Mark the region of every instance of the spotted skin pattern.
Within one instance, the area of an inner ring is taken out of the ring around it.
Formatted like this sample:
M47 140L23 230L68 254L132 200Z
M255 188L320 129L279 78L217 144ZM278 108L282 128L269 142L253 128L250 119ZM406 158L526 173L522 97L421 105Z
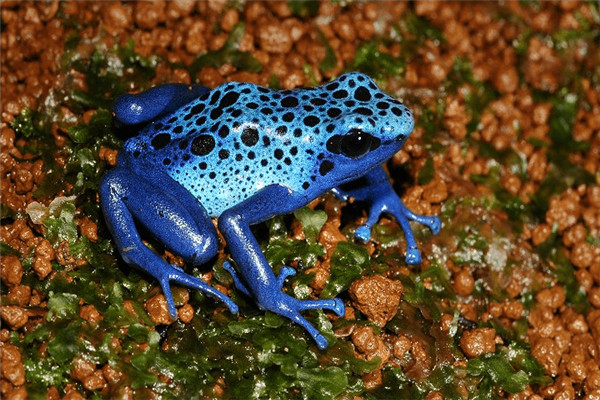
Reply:
M201 202L211 216L216 216L254 194L263 187L276 183L283 184L298 193L316 186L312 191L330 190L329 178L325 180L325 189L319 179L335 169L335 162L326 150L327 140L333 135L343 135L353 129L381 134L403 132L405 138L413 129L413 118L407 107L381 92L369 77L356 73L343 75L339 79L320 88L291 91L275 91L247 83L229 82L182 107L178 112L151 123L137 136L126 143L124 149L142 162L159 166L172 178L181 184ZM235 186L235 191L223 189Z
M355 72L345 74L322 87L276 91L248 83L228 82L212 90L200 86L164 85L136 95L125 95L117 100L114 107L116 122L123 126L139 130L138 134L127 141L119 156L118 165L104 177L100 189L100 197L106 220L124 260L143 269L158 279L164 291L172 317L176 313L169 286L171 281L203 291L223 301L235 313L238 308L229 298L198 279L167 263L142 244L134 222L142 225L167 247L193 264L203 264L217 253L216 233L209 217L216 217L241 277L229 262L225 264L239 290L255 299L259 306L285 316L302 325L323 349L329 343L299 312L306 309L325 308L344 316L344 305L340 299L299 301L281 291L284 279L296 271L285 266L276 278L249 227L279 214L289 213L329 190L344 201L352 197L371 206L367 222L356 230L355 237L364 242L370 240L370 230L383 212L393 215L403 227L407 241L407 263L418 264L421 260L408 220L426 224L436 234L440 228L439 218L416 215L406 208L393 190L381 165L401 148L414 126L413 116L407 107L381 91L368 76ZM366 186L345 193L339 186L362 177L366 178Z

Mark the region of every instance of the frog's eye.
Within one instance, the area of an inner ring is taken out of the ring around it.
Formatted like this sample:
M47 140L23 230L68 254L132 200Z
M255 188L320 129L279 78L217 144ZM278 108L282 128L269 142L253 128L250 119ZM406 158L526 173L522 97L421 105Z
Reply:
M377 148L380 144L380 140L367 133L357 129L353 129L345 135L335 135L328 140L327 145L327 149L332 152L338 154L343 154L350 158L359 158L368 152Z
M353 130L348 134L344 136L341 141L341 145L340 149L343 154L351 158L356 158L360 157L368 152L371 146L371 142L372 136L366 133L359 130Z

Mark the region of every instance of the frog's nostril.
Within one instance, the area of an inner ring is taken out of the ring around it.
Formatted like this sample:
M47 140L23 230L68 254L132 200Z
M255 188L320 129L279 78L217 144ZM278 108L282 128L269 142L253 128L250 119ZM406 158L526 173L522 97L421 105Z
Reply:
M396 141L403 141L406 136L407 135L401 134L396 137Z

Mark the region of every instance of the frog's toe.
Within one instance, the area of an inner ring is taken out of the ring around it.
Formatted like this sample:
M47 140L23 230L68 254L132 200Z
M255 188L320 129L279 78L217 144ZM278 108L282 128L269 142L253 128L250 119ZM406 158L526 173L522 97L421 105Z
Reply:
M293 298L287 297L283 297L286 299L277 312L303 327L315 341L318 347L322 350L328 347L329 343L327 339L309 322L298 312L303 309L299 304L307 303L304 301L299 301L295 299L291 300Z
M324 309L329 310L335 312L339 316L345 315L345 307L342 300L338 298L333 299L315 300L297 300L298 303L297 308L302 311L304 310L319 309Z
M357 227L354 233L354 237L358 240L363 242L367 242L370 240L371 232L371 228L367 225L362 225L358 227Z
M277 278L278 285L280 290L283 286L284 282L287 277L296 275L296 271L294 268L287 266L283 266L280 270L279 276Z
M429 227L433 234L437 234L440 232L441 228L441 220L436 216L431 216L433 217L429 217L429 221L425 224Z
M342 300L338 298L335 298L333 299L335 303L334 307L332 307L332 311L334 311L339 317L343 317L345 314L345 308L344 304Z
M322 334L318 333L319 334L315 334L313 337L318 346L320 350L324 350L325 349L329 346L329 342L328 341Z
M283 266L280 270L280 276L283 275L286 277L292 276L296 275L296 270L293 268L289 266Z
M165 287L169 289L168 281L172 281L188 287L199 290L212 297L223 302L230 310L234 314L238 312L238 306L226 295L210 285L198 278L174 269L167 274L166 277L161 280L161 285L166 296ZM166 280L168 284L163 285L162 281ZM175 308L173 303L173 311L175 311L174 315L176 316ZM170 311L171 314L171 307L169 307ZM170 296L170 289L169 292L169 297ZM171 296L171 302L173 301ZM169 302L168 298L166 302Z
M409 246L407 249L405 260L407 264L412 265L420 264L422 262L422 258L417 246Z
M399 204L401 213L408 219L419 223L429 227L433 234L439 233L441 226L441 220L436 216L426 216L414 213L401 203Z
M226 261L225 261L222 266L228 272L229 272L234 282L234 284L238 290L239 290L243 293L248 296L251 296L249 289L246 286L241 280L233 267L230 262Z
M183 268L177 265L173 264L170 265L175 269L180 272L184 272Z
M159 280L164 295L166 300L168 309L169 315L172 319L177 319L177 312L172 294L170 287L168 276L166 276Z

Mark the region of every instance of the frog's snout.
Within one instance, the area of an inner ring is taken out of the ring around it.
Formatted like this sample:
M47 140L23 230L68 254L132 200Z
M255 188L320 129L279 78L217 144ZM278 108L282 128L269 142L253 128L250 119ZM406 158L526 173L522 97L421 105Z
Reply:
M399 142L401 142L405 140L406 136L405 134L399 134L396 138L395 140Z

